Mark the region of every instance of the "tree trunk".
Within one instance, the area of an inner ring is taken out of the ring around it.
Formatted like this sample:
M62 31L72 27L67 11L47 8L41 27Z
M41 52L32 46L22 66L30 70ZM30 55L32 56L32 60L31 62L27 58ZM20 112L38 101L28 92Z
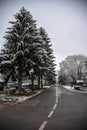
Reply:
M32 84L32 88L31 88L33 92L34 88L34 73L32 73L32 79L31 80Z
M18 89L20 95L21 92L22 84L23 74L23 70L22 72L23 67L22 69L22 64L21 60L20 60L18 68L18 84L19 88Z
M44 83L45 87L47 85L46 78L45 80L45 85Z
M5 79L6 84L7 83L11 76L12 74L12 70L7 76Z
M40 89L40 75L38 75L38 89Z
M43 78L41 73L41 88L43 88Z

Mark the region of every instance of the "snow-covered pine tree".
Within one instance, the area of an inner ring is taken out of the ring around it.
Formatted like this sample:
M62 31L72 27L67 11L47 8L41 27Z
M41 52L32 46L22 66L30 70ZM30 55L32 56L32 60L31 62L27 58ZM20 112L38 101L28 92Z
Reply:
M4 44L4 48L2 52L2 53L5 57L5 61L4 59L1 63L1 67L4 74L4 70L6 70L8 76L8 74L13 75L14 72L18 80L19 86L19 94L21 91L21 87L22 83L23 75L25 72L33 67L35 63L33 57L34 51L35 51L34 49L38 47L36 46L40 46L39 42L40 36L39 38L38 32L36 26L36 21L32 19L34 18L32 16L23 6L22 8L19 12L14 15L15 19L15 21L10 22L12 26L9 28L4 37L6 39L6 43ZM3 65L5 67L5 69L3 69ZM6 69L6 67L7 65L8 67L8 69Z
M42 65L41 74L41 78L43 75L45 79L50 80L48 81L52 83L53 81L54 83L55 75L55 69L54 58L55 58L53 54L52 44L50 44L50 38L49 38L47 33L44 28L40 27L39 29L40 31L40 35L42 38L42 42L43 54L42 53L43 60L44 65L43 63Z

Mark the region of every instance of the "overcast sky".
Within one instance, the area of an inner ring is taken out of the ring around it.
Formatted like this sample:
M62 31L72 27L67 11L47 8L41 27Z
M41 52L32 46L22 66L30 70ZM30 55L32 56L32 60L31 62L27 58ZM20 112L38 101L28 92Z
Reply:
M22 7L23 5L29 12L30 10L31 15L33 15L33 19L37 20L37 24L39 28L41 25L44 29L45 28L48 34L51 39L51 42L53 46L54 54L56 58L56 63L58 64L63 60L69 55L80 54L87 55L87 4L86 0L44 0L0 0L0 47L1 49L2 45L4 42L3 36L5 35L5 31L7 31L7 27L8 27L11 25L7 22L15 20L13 15L18 12Z

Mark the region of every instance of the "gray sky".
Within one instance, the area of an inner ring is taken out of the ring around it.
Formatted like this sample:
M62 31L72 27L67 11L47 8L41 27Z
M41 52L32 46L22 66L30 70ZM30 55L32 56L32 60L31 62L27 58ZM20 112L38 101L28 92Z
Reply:
M0 47L1 49L2 45L4 42L3 36L5 35L5 31L7 31L7 27L10 27L9 21L13 21L14 19L13 15L18 12L21 8L23 6L29 11L35 20L37 20L37 24L39 28L41 25L44 29L45 28L48 34L51 39L51 42L53 46L54 54L56 58L56 62L57 64L67 57L68 55L81 54L87 55L87 4L86 0L44 0L0 0Z

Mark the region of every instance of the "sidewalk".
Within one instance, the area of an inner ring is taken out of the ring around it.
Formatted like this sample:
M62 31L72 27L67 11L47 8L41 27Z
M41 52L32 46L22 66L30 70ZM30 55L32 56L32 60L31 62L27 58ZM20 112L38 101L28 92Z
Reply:
M63 86L64 88L70 91L80 93L87 93L87 88L83 88L83 90L77 90L73 87L69 86L65 85L67 86Z

